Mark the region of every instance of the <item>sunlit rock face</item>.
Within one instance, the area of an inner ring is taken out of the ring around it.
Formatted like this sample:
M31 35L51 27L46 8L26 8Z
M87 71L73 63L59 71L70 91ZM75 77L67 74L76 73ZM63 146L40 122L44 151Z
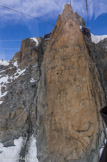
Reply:
M104 105L104 97L102 88L100 84L98 72L94 62L90 56L84 40L84 37L80 29L79 23L77 17L73 11L70 5L66 5L63 13L59 16L55 27L51 34L49 44L46 51L45 50L44 59L42 65L42 73L38 91L38 103L37 107L38 127L39 128L38 133L37 143L38 149L38 157L41 162L98 162L98 156L97 143L99 135L99 130L102 127L101 120L99 113L100 108Z

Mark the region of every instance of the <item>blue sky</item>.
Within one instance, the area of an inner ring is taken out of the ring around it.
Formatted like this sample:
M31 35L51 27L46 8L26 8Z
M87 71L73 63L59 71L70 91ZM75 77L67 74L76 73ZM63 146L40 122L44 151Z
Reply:
M64 8L64 4L69 2L69 0L58 0L60 1L54 0L0 0L0 4L7 6L25 13L37 18L39 18L42 20L47 21L53 25L51 25L45 22L36 20L31 18L12 11L10 11L1 7L0 8L0 23L1 21L0 28L0 59L4 59L8 60L12 58L15 53L20 50L21 42L22 40L29 37L33 37L44 36L44 34L51 32L56 22L58 14L60 14ZM93 0L88 0L89 8L89 27L92 33L96 35L107 35L107 4L106 0ZM72 0L72 5L74 10L78 12L85 20L86 18L86 13L84 0Z

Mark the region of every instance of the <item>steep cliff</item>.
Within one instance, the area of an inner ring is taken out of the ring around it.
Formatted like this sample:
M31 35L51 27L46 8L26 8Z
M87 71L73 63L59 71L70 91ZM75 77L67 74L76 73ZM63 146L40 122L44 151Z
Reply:
M107 104L107 69L106 71L107 67L107 37L99 42L97 44L96 41L92 42L91 39L91 34L89 38L86 36L84 37L85 39L86 44L90 55L94 61L99 72L100 78L101 83L103 88L106 101Z
M1 139L0 148L0 161L7 162L10 159L13 162L19 161L20 162L25 162L27 156L33 162L58 162L98 162L100 145L102 145L104 137L102 122L99 112L101 107L102 107L106 104L107 90L106 72L107 62L107 48L106 50L107 41L104 40L98 44L92 43L90 31L85 28L85 24L82 18L76 13L75 14L70 5L65 5L63 13L59 16L54 30L43 38L35 38L23 40L20 51L16 53L12 60L8 62L4 61L0 61L0 141ZM7 161L3 161L3 157L7 157ZM35 147L37 142L37 148Z
M98 147L99 147L97 143L100 135L100 130L102 126L101 121L99 114L99 110L104 104L104 99L102 87L100 86L99 75L96 67L94 62L90 56L85 42L84 37L80 29L80 25L78 19L76 15L73 11L70 5L66 5L64 11L58 18L57 24L51 34L49 44L46 51L45 50L44 59L42 65L42 74L41 79L39 84L38 97L37 113L39 130L37 135L38 157L41 162L80 162L98 162Z

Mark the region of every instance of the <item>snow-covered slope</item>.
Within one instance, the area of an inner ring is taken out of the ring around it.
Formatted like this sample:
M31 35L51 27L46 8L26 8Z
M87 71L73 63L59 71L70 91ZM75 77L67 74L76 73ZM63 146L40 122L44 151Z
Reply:
M107 35L102 35L100 36L91 34L91 38L92 42L96 44L105 39L106 37L107 39Z
M6 161L11 162L18 162L19 160L19 155L23 142L23 138L21 137L18 139L14 140L14 144L15 146L8 147L4 147L2 143L0 143L0 162L8 162Z
M9 65L9 61L4 60L0 60L0 65L7 66Z
M12 84L16 82L16 87L19 83L20 77L24 77L23 78L23 79L21 78L21 82L24 79L26 80L24 75L32 74L30 72L28 73L26 69L20 69L18 62L15 60L8 62L9 61L4 61L0 60L0 105L1 107L4 102L5 104L5 99L4 99L8 93L9 93L7 89L8 89L8 85ZM19 137L21 138L14 140L14 146L7 146L3 145L0 138L0 162L18 162L20 157L20 160L22 157L20 155L21 150L23 147L23 137ZM29 141L28 144L28 153L26 153L25 162L38 162L37 155L36 138L33 136L31 136ZM30 85L34 85L37 81L34 76L30 76L32 77L28 77L29 86ZM25 110L20 114L18 115L18 119L16 116L15 120L18 120L22 114ZM38 67L36 62L36 65L32 66L32 72L33 70L33 69ZM19 85L17 90L17 92L19 88L20 90ZM16 95L16 90L14 95Z
M24 141L23 137L18 138L20 139L15 139L14 142L14 146L8 147L4 147L2 143L0 143L0 162L17 162L23 158L19 156L20 152L20 151L23 145L23 141ZM25 158L25 162L38 162L37 155L36 139L34 136L31 136L30 139L30 145L28 151L28 153Z
M21 158L25 159L25 162L38 162L37 155L37 151L35 134L33 137L33 133L36 132L35 121L36 117L35 115L35 111L37 96L37 92L38 84L40 77L40 66L42 62L43 58L44 50L44 46L46 46L44 40L41 39L43 38L34 38L30 39L28 38L24 40L23 41L20 51L15 54L13 58L9 61L6 61L0 60L0 162L19 162L19 158ZM13 140L16 139L18 140Z
M4 61L0 60L0 67L2 65L4 68L4 70L1 70L0 68L0 104L2 104L3 103L2 98L7 95L8 91L7 93L7 85L8 83L12 83L14 80L18 78L22 75L24 75L24 74L26 70L27 69L20 70L22 69L18 68L18 64L17 61L13 62L10 66L10 63L8 61ZM16 69L13 74L8 75L6 72L7 70L11 70L11 72L13 68L17 68ZM5 89L3 93L2 91L2 87L3 88Z

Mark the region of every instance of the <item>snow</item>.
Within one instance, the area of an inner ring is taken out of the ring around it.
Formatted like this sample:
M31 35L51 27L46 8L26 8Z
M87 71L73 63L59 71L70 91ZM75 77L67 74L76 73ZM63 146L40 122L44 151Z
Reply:
M6 92L4 92L4 94L1 94L1 89L0 89L0 98L3 97L7 95L7 91ZM1 88L1 87L0 87Z
M20 69L19 68L17 69L15 74L11 76L5 75L0 75L0 98L1 98L7 95L7 92L8 91L4 92L4 94L2 94L1 89L2 87L6 87L6 83L7 85L9 83L9 79L10 81L11 82L16 79L22 75L24 75L24 72L27 70L25 69L22 70ZM18 65L16 61L14 64L14 66L16 66L17 68ZM4 101L0 101L0 104L4 103L2 102Z
M8 147L4 147L2 143L0 143L0 162L18 162L19 160L19 155L23 142L23 138L21 137L18 139L14 140L14 142L15 146Z
M23 74L25 74L23 73L27 70L26 69L20 70L22 69L17 69L16 73L14 75L14 79L16 79Z
M50 40L50 38L45 38L45 40Z
M4 101L0 101L0 104L4 103L2 102Z
M25 162L38 162L37 155L37 149L36 144L36 140L34 136L31 136L30 139L30 144L28 152L27 156L26 154Z
M100 150L100 158L102 154L105 146L103 145ZM106 146L107 140L106 138L104 142L105 144ZM107 129L107 128L106 127L106 129Z
M103 146L100 150L100 158L103 152L104 148Z
M82 26L80 24L80 30L82 30Z
M107 39L107 35L104 35L100 36L91 34L91 38L92 42L96 44L100 42L100 41L105 39L106 37Z
M30 39L33 40L35 43L36 41L36 46L40 45L39 44L38 39L35 37Z
M8 76L7 75L0 78L0 98L1 98L7 95L7 91L2 94L1 89L3 85L5 87L8 82ZM2 102L4 101L0 101L0 104L4 103Z
M6 70L2 70L1 72L0 70L0 74L4 72Z
M16 67L18 67L18 62L16 61L12 64Z
M18 68L15 74L10 77L11 80L14 80L18 78L22 75L24 75L24 72L27 70L25 69L22 70Z
M23 145L23 141L24 141L23 137L18 138L20 139L16 139L15 138L14 143L15 146L8 147L4 147L2 143L0 143L0 162L19 162L19 159L21 159L19 155L22 147ZM30 143L28 152L25 158L25 162L39 162L37 158L37 151L36 142L36 138L32 135L30 138Z
M0 60L0 65L7 66L9 65L9 62L4 60Z
M9 83L8 80L9 79L8 75L2 77L0 76L1 77L0 80L0 97L1 95L1 86L5 86L5 84Z
M8 83L8 77L9 79L8 75L1 77L0 80L0 84Z
M31 78L30 81L30 83L33 83L37 81L38 80L34 80L34 78Z

